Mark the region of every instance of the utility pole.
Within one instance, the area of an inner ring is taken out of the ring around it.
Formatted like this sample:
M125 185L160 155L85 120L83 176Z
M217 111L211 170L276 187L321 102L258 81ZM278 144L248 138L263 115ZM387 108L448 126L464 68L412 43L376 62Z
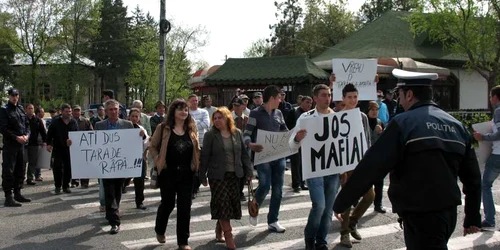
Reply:
M160 56L159 67L159 73L160 71L159 78L159 100L166 102L165 94L166 90L166 83L165 56L165 52L166 34L171 30L171 24L166 19L166 7L165 0L160 0L160 28L159 51Z

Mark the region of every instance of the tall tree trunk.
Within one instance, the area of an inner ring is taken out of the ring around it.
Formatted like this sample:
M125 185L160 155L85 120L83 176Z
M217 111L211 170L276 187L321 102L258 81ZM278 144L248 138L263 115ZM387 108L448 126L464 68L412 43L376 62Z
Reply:
M28 99L32 103L37 103L37 102L39 98L37 89L36 76L36 64L33 60L32 62L31 73L31 87L30 91L31 91L30 95Z

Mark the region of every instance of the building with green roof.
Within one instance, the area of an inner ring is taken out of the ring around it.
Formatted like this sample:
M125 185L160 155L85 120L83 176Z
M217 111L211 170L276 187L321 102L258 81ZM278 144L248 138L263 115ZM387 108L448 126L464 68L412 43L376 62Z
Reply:
M268 85L276 85L284 88L288 95L295 101L294 97L299 94L310 94L313 85L320 83L328 83L329 74L304 56L278 56L276 57L248 58L230 58L221 66L208 76L197 82L191 82L191 87L198 96L210 95L214 101L214 105L225 105L236 95L236 89L245 90L245 94L252 98L252 92L261 91Z
M402 68L410 71L438 73L440 77L434 84L435 100L444 108L449 110L460 109L488 109L488 89L486 80L476 72L464 69L467 57L453 54L444 50L441 44L431 42L427 35L423 34L415 37L410 30L410 24L404 19L411 13L390 11L351 35L333 47L328 49L311 60L321 68L331 72L332 58L378 58L378 73L381 78L377 89L390 89L395 87L397 80L391 74L393 68Z

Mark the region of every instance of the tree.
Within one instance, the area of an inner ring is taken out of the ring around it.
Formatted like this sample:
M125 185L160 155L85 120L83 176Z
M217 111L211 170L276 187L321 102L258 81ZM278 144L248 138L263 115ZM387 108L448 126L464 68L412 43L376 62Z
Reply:
M244 57L265 57L269 56L271 51L271 47L267 40L265 39L260 39L252 43L250 47L246 49L247 50L243 53Z
M270 42L272 43L271 55L275 56L282 55L291 55L295 54L296 50L296 35L300 28L300 21L303 15L303 10L300 4L299 0L286 0L280 3L275 1L274 4L277 9L277 13L275 15L279 20L277 24L271 25L269 27L272 31Z
M208 33L203 26L191 27L175 27L175 24L169 34L168 33L166 44L166 98L168 102L179 97L186 97L191 92L189 88L188 81L191 76L192 67L194 69L197 63L193 63L188 59L188 55L198 52L200 48L206 46Z
M27 94L28 99L34 103L38 103L40 95L39 90L39 86L36 80L36 76L37 64L42 57L50 53L51 43L56 35L59 21L61 17L61 0L7 0L6 6L10 16L5 23L6 26L17 31L15 36L9 34L6 38L12 45L30 58L31 64L31 85Z
M146 105L148 96L157 96L157 88L155 88L159 77L158 66L158 43L157 39L159 35L158 24L149 13L145 15L138 5L132 15L130 36L133 38L132 43L136 56L135 60L131 63L131 67L128 73L126 80L130 87L129 96L134 99L141 99ZM127 99L128 103L133 100Z
M302 27L297 34L297 39L299 42L296 47L297 54L307 55L311 57L320 54L327 48L334 46L359 28L359 20L355 17L353 13L347 10L343 1L339 1L327 4L321 1L315 0L308 0L306 8L307 10L304 18Z
M77 64L83 56L88 56L91 48L90 43L93 36L96 32L98 21L98 13L95 2L91 0L65 0L66 8L63 13L63 17L60 23L60 31L58 35L58 39L63 48L64 56L67 52L69 59L69 64L64 73L67 78L67 80L63 97L66 102L75 103L76 86L80 85L78 80L80 77L77 68Z
M6 85L10 83L12 74L12 69L10 65L14 62L14 55L15 53L13 49L6 39L4 38L8 36L8 32L11 33L9 36L15 36L15 30L9 29L4 25L5 21L9 14L0 11L0 91L2 94L5 89Z
M305 12L297 0L289 0L279 4L275 3L277 10L276 16L280 18L277 24L269 26L273 32L270 41L272 47L270 55L299 55L314 56L335 45L350 34L358 29L359 25L359 20L354 14L346 9L344 2L340 0L328 3L320 0L305 0ZM254 43L250 49L259 49L259 44Z
M419 1L417 0L368 0L361 6L360 11L360 17L362 22L366 24L371 22L386 12L391 10L398 11L410 11L418 7Z
M500 27L499 23L500 17L500 4L498 0L492 0L481 2L473 0L448 0L444 1L432 0L427 0L425 3L426 8L433 13L424 13L424 8L422 7L408 17L412 31L416 35L427 35L432 42L442 43L445 49L457 55L467 57L467 66L477 71L480 75L484 77L488 83L488 90L497 84L500 65Z
M122 0L102 0L100 12L101 20L99 26L97 35L93 41L92 51L91 56L96 64L97 72L101 84L100 89L110 88L115 90L116 96L124 87L127 94L128 87L125 78L130 68L131 63L135 57L129 33L130 18L127 17L127 8L123 6Z

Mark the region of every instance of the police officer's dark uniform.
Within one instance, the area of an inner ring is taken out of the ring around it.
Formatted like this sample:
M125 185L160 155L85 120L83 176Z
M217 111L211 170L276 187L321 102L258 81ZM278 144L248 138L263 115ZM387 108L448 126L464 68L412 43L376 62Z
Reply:
M395 116L379 139L367 152L354 171L349 180L338 195L334 204L334 213L341 213L354 203L373 185L374 181L382 178L390 171L390 185L388 193L395 213L399 214L404 230L405 242L408 250L419 249L447 249L447 243L455 228L457 217L457 206L461 204L461 195L457 180L457 175L463 184L465 196L465 213L463 228L480 227L481 223L480 207L481 199L481 176L475 153L471 144L472 136L460 122L442 110L432 100L419 100L405 112ZM403 90L419 87L430 87L432 78L437 78L437 74L415 74L395 69L392 74L404 81L397 86Z
M16 137L25 135L29 136L30 132L28 119L24 110L20 105L9 101L6 105L0 108L0 132L3 136L3 152L2 157L3 161L2 166L2 185L5 195L5 207L16 207L21 206L21 202L30 202L31 200L21 195L21 187L23 183L25 174L24 153L24 145L17 142ZM19 95L18 89L9 89L8 91L9 97Z

